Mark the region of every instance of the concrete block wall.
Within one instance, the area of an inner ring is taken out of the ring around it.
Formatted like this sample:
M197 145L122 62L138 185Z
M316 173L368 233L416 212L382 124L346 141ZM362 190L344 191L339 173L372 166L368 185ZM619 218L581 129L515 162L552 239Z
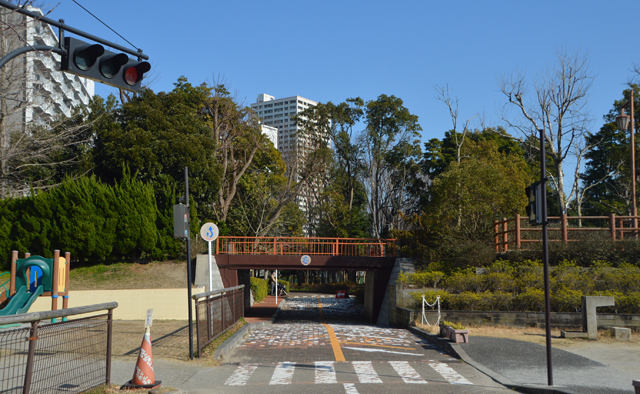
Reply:
M395 315L396 308L398 301L398 297L402 297L403 291L401 286L395 286L400 273L401 272L408 274L416 272L413 259L409 258L397 258L389 280L387 288L378 318L377 323L379 325L387 326L395 323L396 316Z
M70 290L69 299L69 307L75 307L116 301L120 305L114 311L114 320L145 320L147 309L154 309L153 320L188 320L188 299L187 288L183 289L141 289L119 290ZM28 312L50 311L52 304L52 297L39 297L30 308ZM192 288L192 294L201 293L205 291L204 287ZM192 312L195 320L195 302L192 300ZM58 309L62 309L62 298L58 298Z

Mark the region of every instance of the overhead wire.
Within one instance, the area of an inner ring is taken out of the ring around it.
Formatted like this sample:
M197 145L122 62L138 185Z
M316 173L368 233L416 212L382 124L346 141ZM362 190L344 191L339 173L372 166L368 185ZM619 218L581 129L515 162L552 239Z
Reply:
M135 48L139 48L133 44L117 32L104 22L96 16L75 0L72 1L75 3L84 10L109 29L125 41L130 45Z

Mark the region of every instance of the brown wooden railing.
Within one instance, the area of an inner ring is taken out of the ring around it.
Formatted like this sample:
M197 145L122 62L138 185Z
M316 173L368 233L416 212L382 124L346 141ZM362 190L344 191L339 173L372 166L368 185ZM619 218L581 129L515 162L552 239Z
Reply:
M388 257L395 256L396 248L394 239L339 238L315 238L293 237L289 238L277 237L244 237L222 236L216 239L216 254L231 254L308 255L351 256L376 257Z
M631 236L637 238L640 233L638 225L640 221L640 216L618 216L611 214L607 216L569 216L565 215L548 217L550 224L548 228L550 242L562 242L566 245L570 242L576 242L582 240L569 237L569 233L600 233L615 241L627 239ZM541 226L534 227L528 223L528 217L517 215L513 218L494 221L494 244L497 252L507 252L511 246L521 250L525 243L541 243ZM606 226L593 226L594 222L606 223ZM523 228L523 219L525 224ZM576 227L575 222L578 222Z

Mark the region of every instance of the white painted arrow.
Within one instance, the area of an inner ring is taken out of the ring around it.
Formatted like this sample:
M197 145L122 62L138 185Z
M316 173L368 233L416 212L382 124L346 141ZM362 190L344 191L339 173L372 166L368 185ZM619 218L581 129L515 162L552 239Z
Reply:
M360 351L369 352L379 352L395 354L407 355L418 356L425 356L422 354L409 353L403 352L391 351L379 349L368 349L364 348L348 347L343 347L343 348Z

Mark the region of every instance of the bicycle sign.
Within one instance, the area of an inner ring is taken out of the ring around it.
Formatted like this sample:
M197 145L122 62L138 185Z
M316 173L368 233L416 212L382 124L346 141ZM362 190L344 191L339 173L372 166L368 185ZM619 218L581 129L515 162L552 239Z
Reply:
M303 255L300 260L302 264L302 265L307 266L311 263L311 257L308 255Z

